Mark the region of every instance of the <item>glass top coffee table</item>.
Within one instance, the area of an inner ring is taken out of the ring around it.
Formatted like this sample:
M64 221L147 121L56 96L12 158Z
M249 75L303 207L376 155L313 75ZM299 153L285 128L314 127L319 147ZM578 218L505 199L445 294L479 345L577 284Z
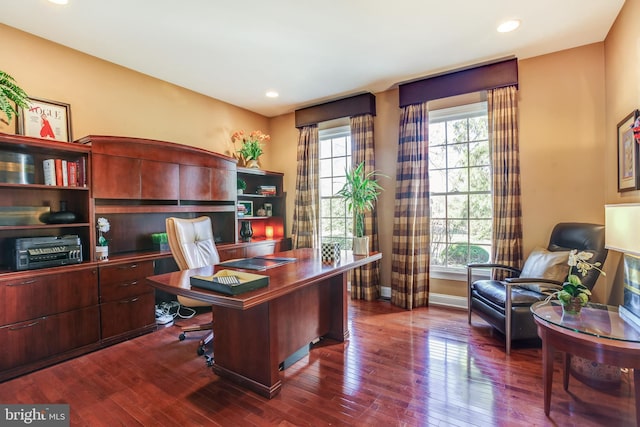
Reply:
M562 307L558 301L535 303L531 308L542 343L543 362L544 404L545 414L549 416L552 385L554 355L556 350L564 352L564 364L563 381L564 389L568 391L570 358L574 355L601 363L634 369L634 380L636 404L636 423L640 426L640 328L621 318L617 307L591 303L584 307L579 315L563 315Z

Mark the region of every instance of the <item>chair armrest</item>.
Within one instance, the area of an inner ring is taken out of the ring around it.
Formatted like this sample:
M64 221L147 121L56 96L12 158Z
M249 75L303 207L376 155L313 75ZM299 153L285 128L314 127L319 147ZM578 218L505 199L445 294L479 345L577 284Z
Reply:
M507 270L511 272L515 273L519 275L521 272L521 270L517 268L503 264L491 263L470 263L472 264L467 264L467 269L480 268L489 269L489 268L493 269L494 268L503 270Z
M507 283L516 285L524 283L542 283L547 284L554 285L558 287L562 287L562 282L550 279L538 278L528 278L518 277L516 278L506 278L505 280Z

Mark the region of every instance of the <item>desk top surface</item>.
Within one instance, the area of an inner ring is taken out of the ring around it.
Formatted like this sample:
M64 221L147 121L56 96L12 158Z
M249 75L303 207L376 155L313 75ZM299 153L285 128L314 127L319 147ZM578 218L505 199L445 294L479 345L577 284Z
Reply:
M215 265L147 277L147 283L154 287L170 293L210 303L216 305L245 310L295 291L301 288L330 278L380 259L382 255L377 251L363 256L355 255L350 251L342 251L340 261L336 263L323 263L320 249L297 249L274 254L273 257L285 257L296 258L295 261L262 271L244 270L222 265ZM261 275L269 276L269 283L267 287L232 296L191 286L190 277L195 275L204 276L210 276L223 269L235 269Z

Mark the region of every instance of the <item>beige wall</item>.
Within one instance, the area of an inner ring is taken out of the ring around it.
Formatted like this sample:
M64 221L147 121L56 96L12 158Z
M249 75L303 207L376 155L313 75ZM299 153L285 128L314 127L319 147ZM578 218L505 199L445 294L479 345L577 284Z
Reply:
M89 135L115 135L157 139L194 146L229 155L234 149L230 141L230 134L237 129L269 131L267 118L254 113L96 58L0 24L0 39L3 45L0 54L1 68L13 76L21 87L32 97L48 99L71 104L72 132L74 140ZM264 160L269 161L268 153Z

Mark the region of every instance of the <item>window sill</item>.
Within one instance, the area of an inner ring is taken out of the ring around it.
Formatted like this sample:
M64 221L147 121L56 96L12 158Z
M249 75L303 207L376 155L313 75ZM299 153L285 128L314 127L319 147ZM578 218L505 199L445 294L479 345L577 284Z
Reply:
M431 267L430 274L430 278L435 279L441 279L445 280L465 282L466 284L467 278L467 269L451 268ZM489 279L491 275L491 269L474 269L473 275L474 279Z

